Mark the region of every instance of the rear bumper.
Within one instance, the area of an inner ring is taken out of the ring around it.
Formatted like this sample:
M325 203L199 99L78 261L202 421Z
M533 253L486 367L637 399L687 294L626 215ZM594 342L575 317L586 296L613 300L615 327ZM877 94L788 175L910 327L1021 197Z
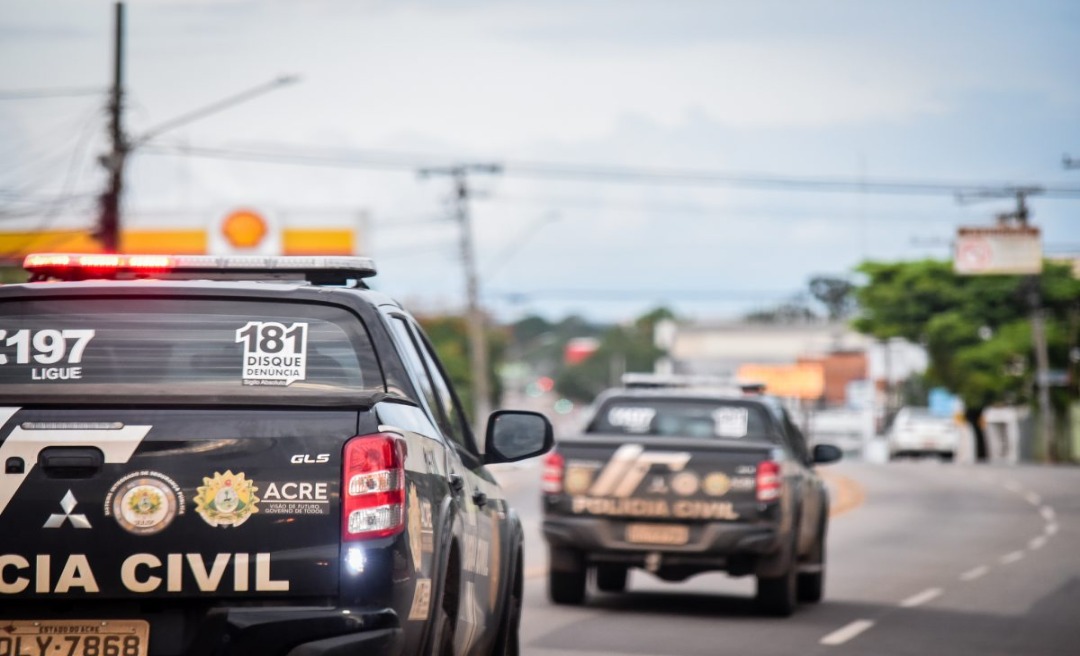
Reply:
M732 560L741 557L748 563L759 557L771 555L779 551L781 544L780 533L776 527L768 524L726 523L706 523L690 525L690 541L683 546L647 545L626 542L624 538L626 526L633 521L582 517L547 516L543 524L544 537L552 548L569 549L585 553L590 562L616 562L642 567L648 554L661 553L666 564L725 569L731 569ZM552 568L558 568L558 563L552 563Z
M222 653L235 654L282 654L286 656L334 656L358 653L399 654L403 644L403 634L396 614L389 610L283 608L279 609L229 609L226 613L225 624L226 630L221 643Z
M150 656L224 656L257 654L261 656L335 656L358 653L400 654L405 638L397 615L390 609L361 609L314 607L185 607L182 603L154 609L138 609L130 605L105 602L67 604L30 602L20 608L9 602L0 605L0 617L7 619L143 619L150 623Z

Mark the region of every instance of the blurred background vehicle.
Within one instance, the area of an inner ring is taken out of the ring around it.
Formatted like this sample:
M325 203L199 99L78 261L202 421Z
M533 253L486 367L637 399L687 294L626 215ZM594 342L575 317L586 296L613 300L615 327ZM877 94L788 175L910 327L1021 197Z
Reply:
M913 457L934 456L946 461L952 461L959 447L962 436L961 428L954 417L934 415L928 407L907 406L899 410L887 434L890 459Z

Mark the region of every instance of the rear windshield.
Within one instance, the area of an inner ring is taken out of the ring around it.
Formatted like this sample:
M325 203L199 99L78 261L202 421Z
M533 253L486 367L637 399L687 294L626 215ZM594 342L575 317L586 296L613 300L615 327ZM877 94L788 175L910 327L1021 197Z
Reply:
M283 397L293 399L344 399L383 388L383 380L370 340L359 318L342 308L304 303L275 303L211 299L123 299L71 299L43 301L13 301L0 304L0 398L29 402L107 397L118 402L150 397L180 402L201 399L236 401Z
M715 438L769 438L774 432L766 410L758 404L735 400L644 398L622 398L605 401L587 429L590 433Z

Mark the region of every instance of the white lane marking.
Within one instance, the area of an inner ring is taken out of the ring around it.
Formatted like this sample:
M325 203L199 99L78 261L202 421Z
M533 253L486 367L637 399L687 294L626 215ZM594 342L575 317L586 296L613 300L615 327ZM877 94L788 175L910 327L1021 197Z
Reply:
M964 581L973 581L983 576L989 572L989 566L980 566L961 574L960 579Z
M1059 528L1057 523L1048 523L1045 528L1045 532L1047 536L1053 536L1058 532Z
M842 644L850 640L869 629L876 623L871 620L862 619L854 621L843 627L827 635L820 640L820 644L825 645L834 646Z
M1042 501L1041 497L1037 493L1028 491L1025 495L1025 499L1032 505L1036 506L1041 505Z
M1043 518L1048 522L1052 522L1055 520L1056 516L1054 509L1048 506L1043 506L1040 508L1040 512Z
M1039 536L1029 541L1028 545L1030 550L1037 550L1042 548L1046 544L1047 538L1046 536Z
M1016 551L1005 555L1006 556L1001 557L1000 561L1002 565L1006 565L1014 563L1020 560L1024 557L1024 552L1020 551Z
M1013 480L1008 480L1003 484L1006 489L1012 492L1017 493L1021 493L1023 490L1022 486L1017 482Z
M934 599L941 595L944 591L940 588L930 588L908 598L900 602L900 606L906 608L910 608L918 606Z

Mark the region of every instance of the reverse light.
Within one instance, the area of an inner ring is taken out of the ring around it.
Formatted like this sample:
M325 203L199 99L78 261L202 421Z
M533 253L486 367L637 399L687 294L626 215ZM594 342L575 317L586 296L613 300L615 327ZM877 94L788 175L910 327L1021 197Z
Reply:
M557 452L552 451L545 456L541 487L543 492L549 494L557 494L563 492L563 484L565 461L563 456Z
M756 493L758 501L764 503L775 501L780 498L781 487L780 463L770 460L765 460L758 464L756 475Z
M404 472L405 455L403 442L394 434L384 433L354 437L344 447L342 491L342 539L346 541L387 537L403 532L405 515Z

